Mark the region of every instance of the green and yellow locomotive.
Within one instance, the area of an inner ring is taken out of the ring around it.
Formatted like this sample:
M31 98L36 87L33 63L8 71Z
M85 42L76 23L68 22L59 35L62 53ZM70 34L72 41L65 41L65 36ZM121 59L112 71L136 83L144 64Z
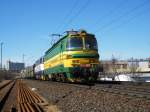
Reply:
M94 81L97 80L99 69L98 71L99 58L97 42L95 36L92 34L90 34L83 30L79 31L67 31L67 34L59 40L50 48L45 52L44 59L44 74L47 78L48 77L53 80L61 81L80 82Z

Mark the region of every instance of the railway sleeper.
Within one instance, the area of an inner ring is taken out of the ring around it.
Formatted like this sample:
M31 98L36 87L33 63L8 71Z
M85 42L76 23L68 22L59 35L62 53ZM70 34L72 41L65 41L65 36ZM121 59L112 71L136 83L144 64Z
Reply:
M45 110L47 105L48 107L48 103L43 100L39 95L32 91L31 91L29 87L28 87L20 81L18 83L18 108L19 112L44 112L43 108L44 109L45 107Z

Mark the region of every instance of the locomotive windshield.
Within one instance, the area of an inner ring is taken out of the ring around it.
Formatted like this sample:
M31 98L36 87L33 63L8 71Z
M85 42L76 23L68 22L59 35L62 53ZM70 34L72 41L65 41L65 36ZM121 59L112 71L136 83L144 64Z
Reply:
M82 38L78 37L70 37L72 38L68 38L67 47L68 50L81 49L83 48L83 42Z
M97 44L96 38L91 37L87 37L86 39L85 37L85 45L86 49L96 49L97 50L98 49Z

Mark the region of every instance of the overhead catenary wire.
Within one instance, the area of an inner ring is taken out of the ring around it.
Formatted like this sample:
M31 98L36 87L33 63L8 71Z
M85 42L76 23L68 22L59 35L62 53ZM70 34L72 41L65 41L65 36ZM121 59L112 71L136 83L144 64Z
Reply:
M139 13L138 13L124 21L119 24L118 25L107 30L106 29L107 33L109 31L115 30L128 23L134 19L137 19L135 18L143 15L144 15L144 14L149 12L150 8L149 8L145 10Z
M65 22L68 22L66 20L71 16L75 8L76 8L79 1L80 0L75 0L74 4L73 5L67 14L64 16L63 23L59 24L55 31L55 33L58 32L56 33L60 33L60 31L61 31L63 26L64 26ZM59 39L54 38L52 34L49 34L49 37L53 37L51 39L51 44L50 42L51 46ZM62 34L60 34L60 35L61 35ZM60 37L59 36L59 38L60 38Z
M79 8L78 12L76 14L75 13L73 17L69 19L69 20L64 26L62 29L63 30L67 28L80 14L84 11L89 4L90 2L90 0L87 0L83 6Z
M65 14L63 21L62 19L63 23L59 24L55 31L58 32L60 31L58 30L61 30L65 22L72 14L75 8L76 8L79 1L80 0L75 0L75 1L73 5L66 15Z
M116 5L115 6L115 7L110 10L105 14L104 15L99 17L97 21L93 24L90 26L94 26L93 27L98 24L103 20L104 20L110 16L111 15L115 13L116 12L126 4L127 4L129 0L124 0L120 2Z
M95 29L95 33L100 32L98 31L103 30L108 27L117 22L124 17L125 17L129 15L135 11L146 5L149 1L150 3L150 0L147 0L143 2L130 10L129 10L123 14L109 22L96 30Z

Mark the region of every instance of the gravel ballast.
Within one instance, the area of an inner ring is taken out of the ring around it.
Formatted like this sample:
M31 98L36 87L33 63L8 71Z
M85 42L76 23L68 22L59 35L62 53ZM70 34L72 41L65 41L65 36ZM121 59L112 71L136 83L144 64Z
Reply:
M59 108L60 111L65 112L150 112L150 100L147 100L143 98L140 98L130 97L126 95L120 95L112 93L103 92L99 90L89 89L88 87L82 88L80 88L76 86L64 83L47 82L43 81L29 80L24 80L25 83L32 88L36 88L38 93L44 97L50 104L55 105Z

